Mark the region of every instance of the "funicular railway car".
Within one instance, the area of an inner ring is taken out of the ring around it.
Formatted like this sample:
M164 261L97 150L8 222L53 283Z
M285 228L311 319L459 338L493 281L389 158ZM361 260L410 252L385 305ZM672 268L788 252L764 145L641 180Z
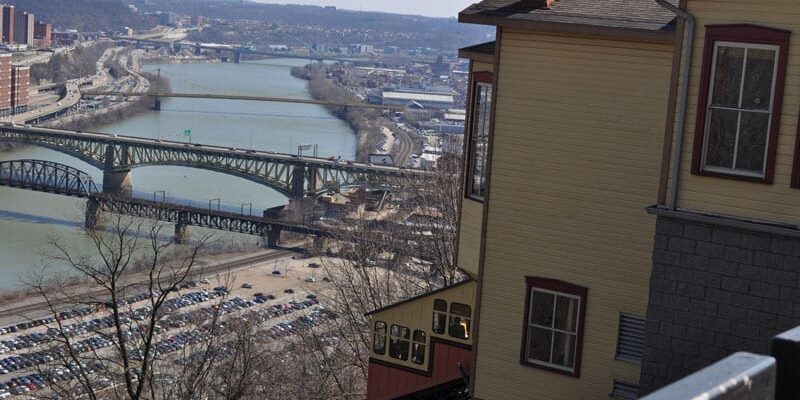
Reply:
M369 381L367 395L368 400L401 399L438 399L449 398L458 399L466 390L471 372L472 334L476 283L469 279L371 312L372 334L369 364Z

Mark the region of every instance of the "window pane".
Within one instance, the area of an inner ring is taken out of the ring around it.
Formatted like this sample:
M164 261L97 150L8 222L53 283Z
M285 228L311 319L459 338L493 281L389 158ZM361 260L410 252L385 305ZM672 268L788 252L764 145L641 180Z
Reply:
M390 330L391 334L389 353L390 357L396 358L404 361L408 359L410 343L409 337L410 333L409 329L406 327L396 325L392 325Z
M490 127L491 99L492 89L491 85L483 84L477 84L475 91L475 95L473 103L474 111L471 144L469 159L469 168L470 177L468 181L470 185L469 194L480 199L484 197L485 187L486 164L488 152L488 138Z
M736 169L760 173L763 172L766 145L770 114L764 113L742 112L741 119L741 123L737 153Z
M433 314L432 329L434 333L440 334L444 334L446 328L447 316L445 313L435 312Z
M738 122L738 111L730 110L723 110L711 108L709 118L710 118L708 135L706 153L706 165L729 168L733 168L733 158L736 133Z
M729 107L739 107L739 98L745 49L737 47L718 46L717 51L716 65L714 72L714 84L711 104Z
M534 289L531 298L531 302L530 323L533 324L549 327L553 327L553 308L555 299L553 294L538 291Z
M413 340L414 342L425 343L426 341L426 334L424 331L420 330L415 330L413 336Z
M554 333L553 354L552 363L571 368L574 368L574 363L576 344L576 336L557 332Z
M529 327L528 334L528 347L527 355L528 359L533 359L545 362L550 362L550 353L552 337L552 331L548 329Z
M744 83L744 88L741 107L745 109L751 109L768 110L770 106L772 91L776 53L774 50L748 49L747 56L746 75Z
M466 318L459 318L461 317L450 315L449 336L459 339L468 339L471 326L471 320Z
M451 303L450 312L452 314L468 317L472 316L471 315L471 307L467 305L458 303Z
M418 364L423 364L425 357L425 345L423 344L414 343L412 346L412 352L411 359L413 363Z
M384 354L386 347L386 323L379 321L375 325L375 329L373 341L373 351L377 354Z
M434 302L433 310L445 312L447 311L447 304L445 300L437 299Z
M575 298L571 298L562 296L557 296L555 319L555 323L554 328L562 330L575 333L577 329L578 309L579 300Z

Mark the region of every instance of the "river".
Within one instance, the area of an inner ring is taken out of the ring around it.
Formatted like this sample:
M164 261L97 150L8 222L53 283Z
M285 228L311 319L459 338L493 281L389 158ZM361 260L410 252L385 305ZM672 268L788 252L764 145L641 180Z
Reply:
M201 99L163 99L161 112L148 112L118 123L93 129L100 132L227 146L243 147L281 152L296 152L298 144L317 144L319 156L340 156L344 159L355 159L356 137L347 125L318 105ZM18 288L32 271L49 262L47 255L53 253L52 240L78 251L89 252L89 242L79 234L83 221L83 200L17 189L0 187L0 289ZM158 69L169 79L174 92L210 93L227 93L310 99L304 81L290 76L290 66L303 65L305 61L280 59L239 63L210 63L148 65L145 69L152 72ZM168 200L172 198L190 199L199 204L207 204L209 200L218 199L230 208L240 209L242 204L251 203L254 215L263 209L287 203L287 198L272 189L237 177L199 169L155 166L133 169L133 189L142 194L164 191ZM93 176L97 182L102 182L102 172L83 162L64 154L33 146L29 146L0 154L0 160L23 159L37 159L54 161L76 167ZM254 237L217 233L218 240L234 243L256 241Z

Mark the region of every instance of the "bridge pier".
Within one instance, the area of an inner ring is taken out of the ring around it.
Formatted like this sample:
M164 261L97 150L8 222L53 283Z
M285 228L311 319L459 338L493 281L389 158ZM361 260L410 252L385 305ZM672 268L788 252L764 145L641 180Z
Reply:
M239 64L241 61L241 52L239 51L235 51L233 55L233 62L237 64Z
M327 249L329 245L329 237L315 236L313 240L314 240L314 248L315 254L324 254Z
M277 248L279 243L282 229L279 227L273 225L261 235L264 238L266 247L272 249Z
M306 168L302 165L297 165L293 167L292 180L290 190L290 194L292 199L302 199L305 194L305 172Z
M174 239L176 243L181 244L185 244L188 240L190 235L189 232L189 225L182 223L177 223L175 226L175 234Z
M97 198L90 197L87 202L86 206L85 219L85 229L90 230L96 229L97 225L102 224L102 211L99 200L95 199Z
M103 193L130 195L132 192L132 175L131 170L104 171L103 176Z
M157 111L160 111L161 109L161 100L159 97L155 97L154 102L153 109Z

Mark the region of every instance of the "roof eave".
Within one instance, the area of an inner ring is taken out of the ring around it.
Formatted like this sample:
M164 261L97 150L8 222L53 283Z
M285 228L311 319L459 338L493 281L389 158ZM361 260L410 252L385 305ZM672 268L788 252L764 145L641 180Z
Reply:
M458 53L458 57L484 63L494 64L495 56L492 54L470 51L466 49L459 49Z
M489 25L506 28L534 30L566 35L601 37L611 39L662 44L672 44L674 40L675 30L653 30L617 27L608 27L592 25L542 21L526 19L514 19L503 16L495 16L462 12L458 16L458 21L462 23Z

